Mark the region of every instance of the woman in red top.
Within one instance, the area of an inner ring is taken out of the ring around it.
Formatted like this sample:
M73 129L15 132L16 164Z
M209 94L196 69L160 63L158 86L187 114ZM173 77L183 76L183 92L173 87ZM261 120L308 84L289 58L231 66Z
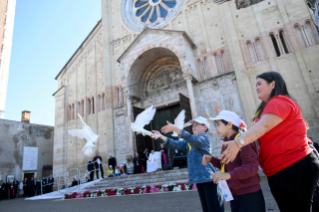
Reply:
M308 145L308 141L306 133L306 126L300 109L296 102L291 98L287 90L285 82L280 74L276 72L267 72L257 76L256 92L261 103L257 110L255 118L256 123L244 134L234 141L221 143L228 146L226 150L222 153L220 157L222 161L227 163L234 160L241 147L258 140L259 148L259 163L268 178L268 182L272 193L278 205L281 212L310 212L312 200L315 188L319 180L319 160Z

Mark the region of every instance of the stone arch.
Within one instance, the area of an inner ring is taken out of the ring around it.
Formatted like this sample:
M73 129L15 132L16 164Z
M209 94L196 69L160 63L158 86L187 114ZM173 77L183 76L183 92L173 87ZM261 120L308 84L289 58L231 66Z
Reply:
M147 67L149 65L156 60L157 60L164 57L173 57L178 59L181 68L184 74L185 69L183 68L183 64L185 64L185 59L179 52L175 47L170 44L166 43L160 43L159 45L155 47L149 46L146 47L141 50L138 55L137 55L132 59L129 61L125 62L125 64L128 64L126 70L122 84L125 86L130 86L132 83L132 76L136 71L136 67L141 65L144 71ZM154 53L155 52L157 53L156 58L144 58L148 56L149 56Z

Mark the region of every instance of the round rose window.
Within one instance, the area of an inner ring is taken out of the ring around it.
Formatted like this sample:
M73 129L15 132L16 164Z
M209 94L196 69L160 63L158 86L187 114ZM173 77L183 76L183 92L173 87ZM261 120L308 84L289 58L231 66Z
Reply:
M137 31L141 31L146 26L150 28L159 28L164 27L166 23L174 17L177 13L185 0L122 0L122 17L124 22L127 26L133 30Z

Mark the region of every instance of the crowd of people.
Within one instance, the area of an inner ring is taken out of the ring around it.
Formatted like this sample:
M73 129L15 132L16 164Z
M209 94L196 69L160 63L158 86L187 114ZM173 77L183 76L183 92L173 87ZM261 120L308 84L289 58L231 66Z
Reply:
M12 181L8 180L8 182L6 183L2 181L4 180L0 180L0 200L5 199L13 199L20 196L19 195L20 191L23 190L23 197L30 197L38 195L43 194L49 193L53 191L54 179L51 174L49 177L44 177L40 180L36 179L38 178L33 176L29 180L25 177L24 181L19 182L16 178Z
M245 129L245 125L235 112L224 110L216 110L217 117L211 117L207 114L205 118L200 116L191 121L193 134L179 128L168 122L166 126L162 127L161 132L165 134L175 132L184 140L175 140L164 136L158 131L153 131L152 139L162 139L166 146L187 152L188 162L189 182L197 185L199 195L203 211L214 212L224 212L223 194L217 185L221 180L226 180L233 197L230 203L232 212L266 212L264 197L260 186L259 165L267 177L270 190L281 212L303 212L318 211L319 154L313 143L307 136L307 126L299 106L289 94L284 80L278 72L266 72L256 77L256 87L257 95L261 102L252 121L252 125L249 129ZM210 128L212 123L217 133L223 139L220 157L213 157L210 153L210 142L207 132Z
M6 183L2 181L4 180L0 180L0 202L3 199L12 199L16 198L19 187L19 183L16 178L12 181L8 180L8 182Z

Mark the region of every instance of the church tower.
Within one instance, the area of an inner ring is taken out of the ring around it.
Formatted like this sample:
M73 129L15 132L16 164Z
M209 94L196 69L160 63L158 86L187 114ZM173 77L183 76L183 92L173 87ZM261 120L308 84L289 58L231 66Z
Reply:
M4 118L5 110L6 97L10 63L11 51L12 43L13 31L15 12L16 0L0 0L0 56L0 118Z

